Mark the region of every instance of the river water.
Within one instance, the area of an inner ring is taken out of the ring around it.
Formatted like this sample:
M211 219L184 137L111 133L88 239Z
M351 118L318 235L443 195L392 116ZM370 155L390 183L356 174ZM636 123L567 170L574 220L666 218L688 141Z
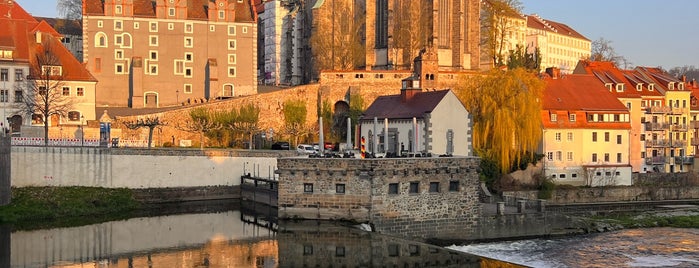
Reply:
M257 209L239 207L212 211L201 209L175 214L140 217L73 227L26 230L14 230L7 226L0 226L0 267L97 267L101 268L122 267L254 267L258 268L277 267L504 267L516 267L499 261L443 248L381 235L356 228L325 222L276 222ZM267 212L277 211L266 208Z
M661 228L648 228L646 229L632 229L570 237L551 239L537 239L506 242L501 242L447 247L460 251L532 267L699 267L699 229Z

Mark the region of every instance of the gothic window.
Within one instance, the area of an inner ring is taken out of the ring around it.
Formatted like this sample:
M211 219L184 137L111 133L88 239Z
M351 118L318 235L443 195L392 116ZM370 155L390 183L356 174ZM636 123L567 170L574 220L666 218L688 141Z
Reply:
M438 29L438 46L441 48L448 48L450 43L449 36L450 38L450 24L449 26L450 18L450 9L449 0L439 0Z
M376 13L375 36L376 48L387 48L388 40L388 0L376 0Z

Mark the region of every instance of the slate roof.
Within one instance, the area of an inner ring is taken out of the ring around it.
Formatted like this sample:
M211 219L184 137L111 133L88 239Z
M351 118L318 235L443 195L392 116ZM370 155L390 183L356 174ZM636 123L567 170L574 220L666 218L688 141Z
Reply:
M363 120L371 120L375 117L382 119L384 118L395 119L410 119L414 117L421 118L425 115L423 114L432 112L447 94L450 90L442 90L440 91L425 91L416 93L412 98L405 102L401 102L402 98L400 94L383 96L378 97L367 109L362 116L363 116Z

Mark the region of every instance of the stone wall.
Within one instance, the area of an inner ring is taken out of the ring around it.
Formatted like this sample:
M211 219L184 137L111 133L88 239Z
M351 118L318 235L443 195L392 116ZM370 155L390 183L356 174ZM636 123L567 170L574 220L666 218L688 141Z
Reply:
M361 222L371 222L379 232L419 239L457 236L468 237L464 230L474 225L481 214L481 206L478 200L478 158L427 158L373 159L319 159L283 158L278 160L279 174L279 218L292 218L350 220ZM396 193L389 193L390 188L395 186ZM416 192L411 191L411 183L416 186ZM344 187L344 194L338 190L340 186Z
M593 187L595 188L584 187L572 189L555 189L551 199L547 200L547 204L554 205L561 204L584 203L616 202L631 201L650 201L671 200L694 199L699 199L699 187L695 186L667 187L645 186L630 186L626 187ZM507 195L524 199L536 200L538 191L517 191L515 192L503 192L503 195Z
M11 200L11 152L11 142L10 137L0 137L0 206L9 204Z
M306 121L310 124L317 123L319 106L324 101L329 101L331 106L340 101L348 102L350 94L358 94L362 96L364 108L367 108L378 96L400 94L401 80L411 75L411 71L344 71L340 72L323 72L320 77L319 83L293 87L271 92L188 106L159 113L151 114L117 117L118 121L132 121L144 116L157 116L168 125L162 126L162 131L155 134L154 140L158 146L175 138L175 145L181 140L199 141L199 135L181 130L176 127L191 119L188 112L197 107L204 107L214 110L225 110L236 109L244 105L253 104L260 108L259 123L261 130L274 129L275 140L284 139L289 140L289 137L279 137L284 124L283 105L287 100L303 100L306 104L307 112ZM473 72L452 73L439 73L440 88L454 88L464 75L473 75ZM122 139L136 139L147 140L148 130L144 128L140 130L123 130L120 134ZM124 128L117 123L113 128Z

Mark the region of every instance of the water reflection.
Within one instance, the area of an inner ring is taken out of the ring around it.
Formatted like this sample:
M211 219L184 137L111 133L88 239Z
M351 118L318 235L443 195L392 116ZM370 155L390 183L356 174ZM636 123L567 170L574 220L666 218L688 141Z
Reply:
M244 213L245 209L235 209L230 211L135 218L76 227L11 232L7 227L0 228L0 267L515 267L499 262L442 248L380 235L330 223L308 222L277 222L268 217Z

